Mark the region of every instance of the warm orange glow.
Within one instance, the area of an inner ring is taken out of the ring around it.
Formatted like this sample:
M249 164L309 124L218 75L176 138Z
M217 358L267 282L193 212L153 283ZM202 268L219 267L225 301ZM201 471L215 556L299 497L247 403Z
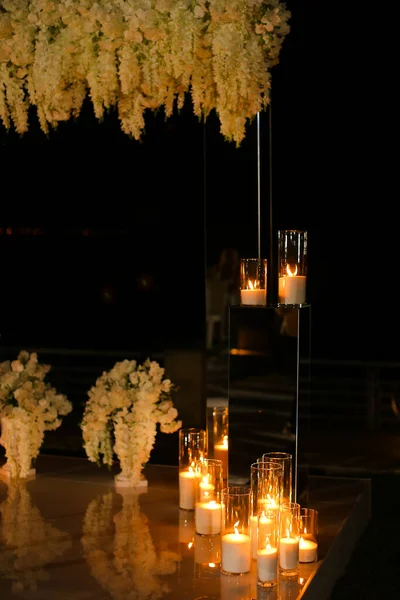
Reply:
M258 280L254 280L254 283L252 280L248 280L248 282L247 289L252 290L259 289L260 287L260 283Z
M216 564L215 566L215 563L209 563L209 567L211 568L215 568Z
M226 434L223 439L223 446L226 448L228 448L228 437Z
M298 269L296 264L295 269L293 273L289 264L288 264L286 268L287 274L290 278L291 277L297 276Z
M191 549L193 546L193 542L189 542L191 543L188 543L188 549Z
M267 552L270 552L271 550L271 546L270 541L268 535L266 538L266 548Z
M237 537L239 534L238 528L239 524L240 521L238 521L234 524L234 528L235 534Z

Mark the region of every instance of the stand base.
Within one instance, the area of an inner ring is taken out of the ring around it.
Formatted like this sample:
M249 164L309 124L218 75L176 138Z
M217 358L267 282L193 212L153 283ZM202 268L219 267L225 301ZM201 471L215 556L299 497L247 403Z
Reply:
M143 489L148 487L148 482L146 478L142 475L140 481L134 487L132 484L130 479L126 477L121 474L120 474L114 477L115 485L117 487L122 488Z
M5 479L11 479L11 470L7 462L2 467L0 467L0 477L4 478ZM24 479L32 479L36 477L36 469L32 468L31 468L28 473L27 477Z

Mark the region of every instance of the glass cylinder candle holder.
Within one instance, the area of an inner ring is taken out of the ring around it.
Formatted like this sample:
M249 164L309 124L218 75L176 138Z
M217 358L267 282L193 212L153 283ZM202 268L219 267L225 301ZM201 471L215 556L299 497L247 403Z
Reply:
M300 528L299 533L300 537L299 542L299 563L311 563L317 561L318 557L318 511L314 509L300 507Z
M292 501L292 456L291 454L282 452L269 452L263 454L262 461L266 462L270 461L275 462L282 465L282 502L286 503Z
M272 587L277 584L278 574L278 524L279 512L272 510L261 510L258 515L258 538L257 561L257 575L258 585L262 587Z
M195 506L196 472L195 474L196 464L206 457L206 430L191 428L189 429L180 429L179 434L179 507L184 510L194 510Z
M291 577L298 575L299 557L299 543L300 521L300 505L292 502L282 503L280 509L279 553L279 570L281 574Z
M250 474L251 499L250 531L251 537L252 559L257 559L258 537L258 516L260 511L272 511L278 513L281 502L282 478L282 465L275 463L264 463L260 461L251 465Z
M251 543L249 521L251 508L250 495L250 488L242 486L232 486L222 490L223 520L222 553L221 570L224 574L233 575L239 575L251 572Z
M228 407L214 407L213 412L213 454L215 459L222 461L223 467L223 478L225 481L228 477Z
M240 259L240 287L241 305L266 306L266 300L267 264L267 259Z
M298 230L280 230L278 233L278 299L280 304L287 305L302 305L306 303L306 286L307 264L307 232Z
M179 543L186 545L192 544L193 545L195 534L194 513L184 510L179 509Z
M213 459L204 459L196 464L196 492L195 515L195 525L196 533L205 536L213 536L221 533L222 514L221 493L223 485L222 470L223 468L222 461Z

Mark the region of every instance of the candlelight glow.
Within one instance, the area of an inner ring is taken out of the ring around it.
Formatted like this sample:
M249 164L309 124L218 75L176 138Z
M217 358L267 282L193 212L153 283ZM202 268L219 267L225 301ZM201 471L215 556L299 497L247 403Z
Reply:
M258 280L254 280L254 283L253 281L249 279L248 282L247 289L253 290L255 289L259 289L260 287L260 283Z
M239 533L238 529L239 523L240 521L237 521L234 525L235 536L236 534L238 537Z
M193 546L193 542L189 542L191 543L188 543L188 549L191 549Z
M267 536L266 539L266 549L269 553L271 550L271 546L269 538L269 536Z
M228 437L226 434L223 439L223 446L226 448L228 448Z
M215 566L215 563L209 563L208 567L209 566L211 568L215 568L216 564Z
M214 507L216 505L216 501L214 500L211 501L207 504L211 507Z
M295 270L293 273L290 266L289 263L286 268L287 274L289 277L293 277L297 275L298 269L296 264L295 269Z

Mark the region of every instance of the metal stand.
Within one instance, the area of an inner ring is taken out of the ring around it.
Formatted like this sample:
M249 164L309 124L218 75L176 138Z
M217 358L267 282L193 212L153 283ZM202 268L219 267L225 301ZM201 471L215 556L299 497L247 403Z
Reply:
M301 452L301 439L308 428L310 369L310 340L311 306L282 306L274 305L265 307L253 307L239 306L230 308L229 369L229 478L231 482L248 480L250 475L250 465L265 453L271 451L290 452L293 456L293 498L298 500L308 474L299 472L298 465Z

